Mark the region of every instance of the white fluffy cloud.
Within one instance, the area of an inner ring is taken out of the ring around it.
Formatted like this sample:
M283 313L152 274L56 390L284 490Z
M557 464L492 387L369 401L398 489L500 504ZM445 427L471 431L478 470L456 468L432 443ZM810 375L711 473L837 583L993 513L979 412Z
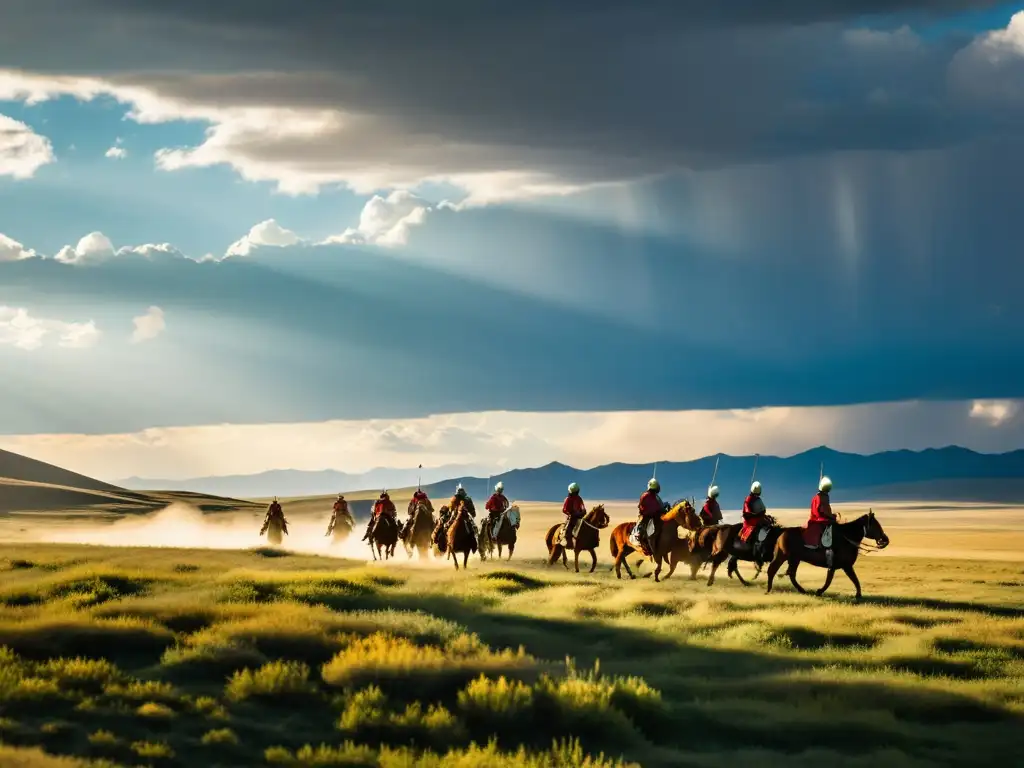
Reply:
M112 146L104 153L106 158L118 160L123 159L127 157L127 150L122 147L122 138L117 138L113 146Z
M81 322L70 322L33 316L24 308L0 306L0 346L11 346L28 351L36 350L55 339L58 346L68 348L87 348L95 345L100 337L100 331L92 320Z
M358 227L346 229L342 234L329 237L323 242L330 243L374 244L389 247L407 244L410 228L422 224L432 207L426 201L404 190L397 190L385 197L376 195L366 203L361 213Z
M36 256L34 251L26 248L23 244L1 233L0 234L0 262L4 262L15 261Z
M998 427L1012 420L1020 412L1020 402L1012 400L976 400L971 404L970 417L986 422L993 427Z
M31 178L39 168L53 162L55 158L50 140L36 133L26 124L0 113L0 176L8 176L18 179Z
M298 244L303 240L294 232L282 227L273 219L269 219L252 227L248 233L230 246L227 250L225 257L240 256L247 256L257 247L263 246L278 247L286 247Z
M57 260L65 263L82 265L99 262L113 257L115 252L112 242L101 232L95 231L82 237L75 247L65 246L54 256Z
M150 306L144 315L133 318L134 330L131 339L132 343L140 343L154 339L160 335L166 328L165 313L160 307Z

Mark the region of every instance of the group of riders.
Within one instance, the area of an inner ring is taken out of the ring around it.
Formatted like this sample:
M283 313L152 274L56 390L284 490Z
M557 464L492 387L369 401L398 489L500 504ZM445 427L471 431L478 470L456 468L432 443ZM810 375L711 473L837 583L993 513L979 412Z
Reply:
M742 517L743 525L739 535L738 548L749 548L755 561L766 562L771 553L760 551L761 531L774 525L763 500L761 482L754 481L743 504ZM661 487L657 478L652 478L638 501L637 538L644 552L654 552L663 526L662 516L672 507L660 498ZM400 525L396 507L385 488L375 502L362 541L369 541L377 527L386 521L400 528L400 538L406 539L414 523L417 509L423 504L433 516L434 506L423 488L417 488L408 505L407 519ZM823 532L837 519L831 508L829 496L832 486L830 477L821 476L817 493L812 499L809 518L804 527L804 541L810 547L820 546ZM570 550L573 546L573 535L588 512L577 482L571 482L561 512L566 516L558 536ZM472 499L459 483L439 523L446 526L465 508L466 518L476 537L476 510ZM510 507L502 482L498 482L485 505L488 527L493 526ZM723 517L718 500L720 488L711 484L699 516L703 525L719 524ZM354 528L355 522L343 494L338 494L326 535L331 535L338 525ZM273 521L287 533L286 521L279 501L275 497L268 510L263 530Z

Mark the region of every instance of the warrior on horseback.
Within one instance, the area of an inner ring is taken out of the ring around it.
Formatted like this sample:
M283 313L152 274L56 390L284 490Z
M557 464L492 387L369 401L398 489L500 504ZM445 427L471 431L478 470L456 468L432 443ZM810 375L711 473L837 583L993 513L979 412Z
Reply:
M284 515L283 509L276 495L269 506L262 526L260 531L260 535L268 534L268 541L273 544L278 544L282 541L281 534L288 535L287 522Z
M465 507L468 516L465 518L471 528L474 537L478 537L479 533L477 529L475 518L476 514L475 506L471 498L460 483L449 504L449 521L454 521L457 517L461 507Z
M492 538L498 522L503 514L509 509L510 504L503 492L503 483L499 481L494 487L494 492L486 502L485 507L488 514L486 525L488 535Z
M431 501L426 493L421 488L417 488L409 503L407 511L407 519L399 536L404 540L407 539L415 520L415 516L417 508L421 504L425 505L433 518L434 509Z
M637 523L638 540L647 552L654 553L663 523L661 517L669 509L669 505L663 502L659 495L661 489L659 481L653 477L647 484L647 489L640 498L638 505L639 513ZM653 522L653 536L649 534L648 529Z
M372 534L375 530L382 517L387 516L397 527L396 512L396 508L394 504L391 500L387 489L383 489L373 508L373 512L368 522L366 531L362 540L369 541Z
M706 526L715 525L721 522L723 517L718 500L720 491L718 485L713 485L708 488L707 498L700 512L700 517L702 524Z
M812 499L809 518L804 527L803 535L805 546L811 549L825 548L827 562L831 562L832 556L832 537L824 535L838 519L831 509L829 494L832 488L832 482L829 477L824 476L820 479L818 492Z
M767 527L771 524L767 519L767 510L761 497L762 487L759 481L754 481L751 486L750 493L745 499L742 513L743 521L743 526L738 537L738 541L735 545L737 549L752 549L754 560L759 566L765 563L770 557L770 553L763 553L760 547L761 529Z
M562 512L566 517L559 539L566 541L565 548L573 549L572 534L577 524L587 513L587 509L580 495L580 488L577 482L572 482L568 487L568 494L563 504Z
M343 494L339 493L333 507L333 513L327 531L325 535L330 536L339 525L353 529L355 526L355 521L349 509L348 503Z

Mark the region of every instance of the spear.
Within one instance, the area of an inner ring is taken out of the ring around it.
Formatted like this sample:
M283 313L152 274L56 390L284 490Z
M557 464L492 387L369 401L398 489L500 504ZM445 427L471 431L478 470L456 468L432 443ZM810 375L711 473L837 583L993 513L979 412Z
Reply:
M820 465L819 474L819 485L823 477L823 460Z
M754 466L751 478L751 485L755 481L756 475L757 466L759 458L759 453L755 455L755 459Z
M719 469L720 453L716 458L716 462L715 467L710 485L713 486L715 482L717 475L718 467Z
M421 490L422 468L422 464L419 464L418 469L418 477L417 482L418 486L418 490Z

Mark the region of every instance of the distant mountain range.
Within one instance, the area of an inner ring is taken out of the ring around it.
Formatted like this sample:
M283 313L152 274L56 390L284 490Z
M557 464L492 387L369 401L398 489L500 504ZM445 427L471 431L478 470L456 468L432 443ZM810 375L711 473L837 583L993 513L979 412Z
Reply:
M488 469L479 465L447 465L439 467L418 469L377 468L364 473L349 473L333 470L306 471L285 469L265 471L257 474L202 477L183 480L171 480L133 477L116 482L120 487L136 490L190 491L221 496L251 498L310 496L352 492L369 489L415 487L421 472L423 482L428 484L440 482L452 477L486 475Z
M763 456L758 460L756 478L762 482L768 507L804 506L816 491L820 466L834 480L833 500L837 502L867 500L963 500L1024 503L1024 450L1001 454L981 454L958 446L918 451L901 450L865 455L839 452L823 446L788 457ZM142 490L185 490L243 498L314 495L389 487L396 488L415 486L418 470L379 469L359 475L333 471L278 470L247 476L213 477L174 481L133 478L118 483L124 487ZM586 500L618 500L638 498L651 475L652 465L613 463L584 471L556 462L537 468L512 470L492 477L490 485L502 479L509 498L536 501L561 501L570 482L577 481ZM691 461L658 463L657 472L666 500L690 495L702 501L714 471L716 456ZM490 492L485 472L451 466L423 470L424 487L433 498L449 497L459 482L477 499ZM715 484L720 485L722 506L731 509L739 507L750 486L755 457L721 455Z

